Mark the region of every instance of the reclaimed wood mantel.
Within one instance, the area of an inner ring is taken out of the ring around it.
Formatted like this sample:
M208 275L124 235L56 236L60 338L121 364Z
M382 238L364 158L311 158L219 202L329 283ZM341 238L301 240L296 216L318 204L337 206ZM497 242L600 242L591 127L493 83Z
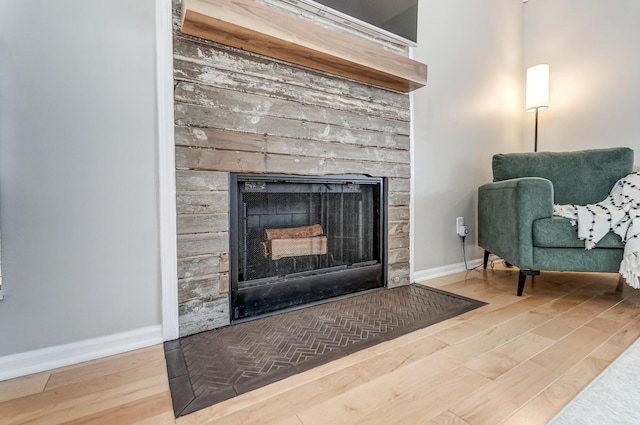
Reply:
M427 77L427 66L404 56L338 31L325 28L289 13L283 12L253 0L182 0L182 22L181 31L187 34L270 57L386 88L406 93L426 85Z

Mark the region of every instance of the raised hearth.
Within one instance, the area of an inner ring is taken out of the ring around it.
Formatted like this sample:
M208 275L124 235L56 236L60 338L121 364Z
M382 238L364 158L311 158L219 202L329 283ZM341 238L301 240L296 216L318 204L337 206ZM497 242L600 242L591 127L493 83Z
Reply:
M340 300L186 337L164 344L175 415L181 416L348 355L479 307L484 303L435 289L415 284L392 289L374 291Z

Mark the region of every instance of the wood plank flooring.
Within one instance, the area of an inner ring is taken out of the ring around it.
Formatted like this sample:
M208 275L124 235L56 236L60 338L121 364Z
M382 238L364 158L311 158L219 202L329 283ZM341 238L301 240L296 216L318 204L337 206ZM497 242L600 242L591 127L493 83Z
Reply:
M614 292L619 279L613 274L563 273L543 273L527 284L524 297L515 297L517 270L498 265L491 271L474 270L428 281L423 284L485 301L487 305L463 315L353 354L347 357L175 420L173 416L162 345L0 383L0 424L157 424L161 425L252 424L316 425L327 424L416 424L445 425L544 424L640 336L640 292L625 286L623 292Z

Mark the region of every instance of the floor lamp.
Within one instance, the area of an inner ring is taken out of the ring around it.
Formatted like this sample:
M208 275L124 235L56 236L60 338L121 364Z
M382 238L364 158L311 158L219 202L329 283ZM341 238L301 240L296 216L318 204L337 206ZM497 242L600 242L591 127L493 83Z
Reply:
M549 96L549 64L540 64L528 68L526 76L526 112L535 111L535 125L534 148L534 152L537 152L538 126L538 111L548 108Z

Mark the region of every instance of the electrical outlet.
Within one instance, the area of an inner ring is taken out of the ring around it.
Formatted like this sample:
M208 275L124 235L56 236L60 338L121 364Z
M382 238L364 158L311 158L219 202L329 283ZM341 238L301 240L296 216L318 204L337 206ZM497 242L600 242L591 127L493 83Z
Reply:
M464 223L464 217L457 217L456 220L456 234L464 239L468 233L468 228Z

